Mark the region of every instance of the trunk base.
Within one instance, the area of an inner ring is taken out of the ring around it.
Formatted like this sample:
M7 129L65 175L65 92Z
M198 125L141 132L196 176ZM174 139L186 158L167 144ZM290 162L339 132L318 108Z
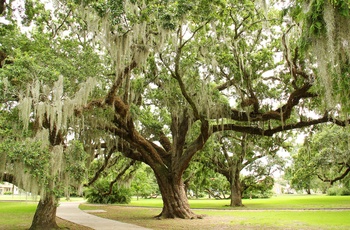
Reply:
M159 220L164 219L177 219L175 218L184 219L202 219L206 216L204 215L199 215L195 214L192 212L189 214L185 216L184 217L183 213L180 215L176 215L168 213L169 214L167 214L163 212L160 213L160 214L154 217L154 218Z
M32 224L29 230L51 230L60 229L56 222L56 212L58 201L52 194L52 196L48 196L43 199L40 199L33 219Z

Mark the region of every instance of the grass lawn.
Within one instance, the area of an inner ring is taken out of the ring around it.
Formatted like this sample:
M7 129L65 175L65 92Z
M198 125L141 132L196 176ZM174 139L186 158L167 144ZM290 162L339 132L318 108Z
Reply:
M18 196L6 195L4 196L0 196L0 230L23 230L28 229L31 225L34 214L37 206L37 202L33 201L30 196L26 198L25 196L22 197ZM57 218L57 222L60 227L70 228L72 230L86 230L87 228L69 222L61 219Z
M190 204L195 213L205 215L204 219L188 220L157 220L151 217L160 213L162 205L161 199L148 199L132 200L131 204L127 205L93 205L85 204L81 205L81 209L102 209L108 212L95 214L99 216L135 224L153 229L166 229L170 230L181 229L282 229L350 229L350 197L312 195L310 196L293 195L283 196L273 197L269 199L262 199L244 200L245 207L237 208L226 207L230 202L227 200L206 199L190 200Z
M350 196L336 196L314 195L282 195L280 196L275 196L271 198L267 199L251 199L253 200L245 199L243 201L244 207L243 209L255 210L256 209L276 209L281 210L288 209L296 209L300 210L309 209L335 209L350 208ZM236 209L241 210L241 207L229 207L230 200L200 199L193 199L189 200L191 208L198 209ZM162 207L162 199L141 199L139 200L133 199L129 205L133 206L148 207Z
M170 230L183 229L190 229L192 230L201 229L205 230L214 229L309 229L313 230L320 229L350 229L350 196L329 196L313 195L309 196L305 195L290 195L286 196L279 196L268 199L243 200L245 207L237 208L228 207L229 200L202 199L196 200L190 200L190 204L195 213L204 215L204 219L185 220L179 219L173 219L159 220L152 218L161 212L162 203L162 199L133 199L130 205L95 205L85 204L81 205L81 209L102 209L108 211L105 213L94 213L94 215L117 220L128 223L131 223L157 230L164 229ZM14 201L0 197L0 230L23 230L29 228L37 205L37 203L30 200ZM86 230L86 227L79 226L57 218L58 224L62 227L67 227L73 230ZM81 198L72 200L81 200Z
M29 228L37 205L37 203L33 202L14 202L6 201L0 203L0 229L27 229Z

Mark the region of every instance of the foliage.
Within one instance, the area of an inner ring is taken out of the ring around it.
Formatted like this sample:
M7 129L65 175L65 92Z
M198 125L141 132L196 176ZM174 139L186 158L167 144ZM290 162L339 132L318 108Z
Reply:
M227 199L230 193L230 187L229 183L225 177L223 175L216 173L212 178L208 178L209 180L208 187L205 188L205 189L208 193L209 197L213 197L217 199Z
M114 184L111 192L109 195L110 184L108 180L100 180L95 183L95 184L84 191L85 193L85 197L89 203L108 204L113 204L117 203L122 204L126 204L130 202L131 198L131 194L129 189L122 186L117 185L119 184Z
M287 175L291 180L293 186L298 189L315 189L318 184L316 180L320 180L332 184L338 181L344 181L346 184L348 180L349 162L349 156L348 158L349 151L348 147L349 141L349 133L347 128L340 128L336 126L323 126L322 128L314 130L310 135L311 136L305 138L304 143L293 156L293 166L287 171Z
M143 164L135 173L135 175L132 180L131 183L130 188L133 194L137 196L138 197L147 198L151 198L155 196L158 196L160 192L155 178L153 173L149 167Z
M49 133L44 138L48 150L64 149L69 145L68 136L72 135L81 144L72 153L86 151L86 157L76 156L97 173L89 172L92 181L101 176L106 169L109 174L122 157L115 156L121 153L132 160L126 163L140 161L148 164L154 172L162 193L178 194L183 198L183 174L190 165L192 158L202 150L210 138L225 131L234 133L234 136L255 135L271 137L277 133L329 122L343 126L347 124L346 101L347 69L347 53L340 39L348 39L347 33L337 35L336 31L349 31L337 26L349 27L350 23L339 23L331 30L333 16L337 16L328 1L310 1L313 33L326 32L328 40L321 46L335 48L330 61L326 60L327 55L320 55L310 52L298 38L312 36L301 29L302 36L291 33L295 22L309 21L309 16L300 10L302 1L292 2L295 9L287 12L281 21L278 17L278 8L273 5L262 7L268 1L204 0L196 1L154 0L144 1L128 0L124 1L58 0L50 11L41 1L27 0L23 19L19 25L28 25L28 33L22 33L13 19L9 26L1 27L1 48L7 55L4 66L0 70L0 83L5 90L0 100L6 110L14 113L28 134L21 139L34 138L42 131ZM173 202L174 196L163 194L165 204L163 212L166 217L194 218L187 201ZM336 90L337 95L346 95L340 107L335 103L327 103L326 107L321 104ZM346 10L348 6L341 0L331 2L341 14L341 22L347 22ZM62 150L58 154L52 154L55 158L73 161L74 157L65 157ZM172 207L180 213L172 213L165 209L176 203L185 207ZM78 168L69 167L68 172L84 168L80 163ZM284 22L291 15L293 27ZM328 68L339 70L326 75ZM334 84L334 89L328 91L326 86ZM321 12L329 12L330 21ZM56 168L53 178L61 170ZM319 116L311 117L311 112ZM76 179L83 179L83 174Z
M308 59L317 66L317 72L319 78L315 79L318 86L319 93L324 95L326 100L322 103L324 107L331 108L340 103L341 107L340 110L344 115L349 112L348 93L344 86L348 85L344 78L349 75L349 71L346 66L350 59L349 35L350 7L348 0L330 0L308 1L295 0L284 12L289 12L290 17L298 24L299 29L296 35L300 48L297 52L305 54L305 57L312 56Z
M350 196L350 189L346 187L337 185L335 185L327 189L327 195L332 196Z
M255 176L247 176L241 179L244 181L244 184L251 184L247 189L243 191L242 196L242 197L246 199L251 198L270 198L273 194L272 189L274 185L274 179L270 176L265 177L263 180L258 180L260 181L256 182L256 178L253 177Z

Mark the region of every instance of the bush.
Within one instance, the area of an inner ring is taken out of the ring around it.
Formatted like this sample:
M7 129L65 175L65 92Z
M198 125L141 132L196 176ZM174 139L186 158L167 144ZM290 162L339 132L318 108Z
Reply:
M349 188L341 187L342 188L338 187L332 187L327 190L327 195L332 196L349 196L350 194L350 190Z
M344 187L340 189L339 194L339 195L344 196L349 196L350 194L350 189Z
M8 191L9 192L4 192L4 195L12 195L12 192Z
M112 204L116 203L121 204L126 204L130 202L131 200L131 194L130 190L126 188L120 187L116 184L114 184L112 190L111 194L106 194L109 192L109 188L110 184L107 180L102 180L97 182L92 186L85 191L85 197L89 203L108 204Z
M334 187L330 188L327 190L327 195L332 196L336 196L337 195L337 191L338 189Z

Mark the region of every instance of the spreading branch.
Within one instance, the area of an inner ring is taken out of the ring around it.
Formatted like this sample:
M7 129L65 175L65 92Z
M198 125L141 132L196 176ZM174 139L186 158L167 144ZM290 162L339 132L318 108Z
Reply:
M319 175L317 175L320 180L324 182L329 182L331 186L332 185L336 182L341 180L347 176L350 172L350 167L348 164L347 167L343 174L342 174L339 176L333 179L329 179L324 177L322 177Z
M271 136L276 133L300 128L308 127L310 126L328 122L336 124L345 127L350 121L350 120L345 121L341 121L333 118L328 115L328 113L326 113L323 117L306 121L301 121L291 124L282 125L274 128L263 129L258 127L251 126L247 126L232 124L213 125L212 128L213 132L220 132L225 130L238 131L236 132L246 133L264 136Z

